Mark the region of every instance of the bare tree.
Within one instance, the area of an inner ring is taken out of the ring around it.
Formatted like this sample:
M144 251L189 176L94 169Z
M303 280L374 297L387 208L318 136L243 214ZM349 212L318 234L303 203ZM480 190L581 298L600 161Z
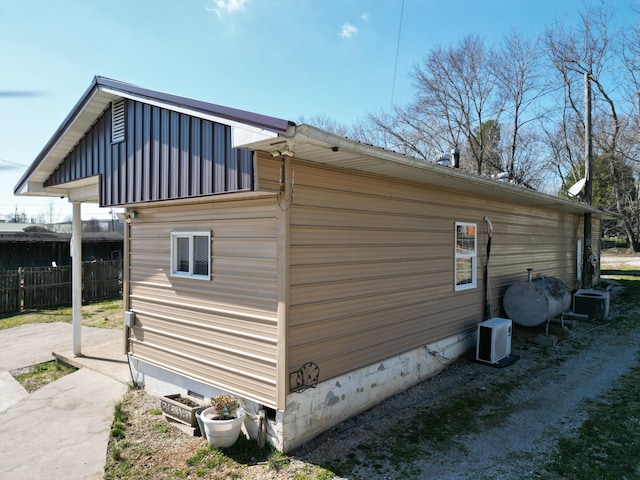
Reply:
M460 148L463 167L480 174L489 174L506 171L511 181L540 186L545 164L536 157L542 150L539 136L535 136L534 121L542 115L536 105L547 89L540 71L541 57L536 42L531 42L513 32L506 40L501 51L486 47L480 37L472 35L465 37L454 47L438 46L429 51L424 58L412 71L416 93L415 100L405 107L399 107L389 114L371 115L357 130L357 138L419 158L433 161L453 147Z
M503 41L500 52L500 68L497 72L500 90L505 106L503 112L505 164L502 169L507 172L510 181L523 184L540 184L547 166L542 153L541 136L536 133L537 122L546 116L546 109L542 105L542 100L549 91L548 79L542 74L543 58L539 40L530 40L514 29Z
M487 48L478 36L471 35L466 37L455 47L437 47L431 50L420 63L414 67L412 74L417 90L414 111L420 113L423 118L422 124L433 123L430 135L443 146L464 148L468 157L475 163L475 172L482 174L491 138L484 137L490 129L480 128L483 123L490 120L499 124L504 105L503 101L498 95L498 83L499 57L494 49Z
M593 131L594 147L605 163L611 179L611 204L616 212L624 215L624 229L634 250L638 248L637 236L634 231L632 220L628 215L627 201L634 193L628 191L628 183L620 181L621 172L629 171L625 168L621 168L620 160L623 156L620 142L627 124L619 111L625 102L620 102L616 89L617 85L625 81L620 79L619 62L619 37L609 31L610 16L605 7L601 6L597 8L588 7L582 15L580 24L573 30L568 31L560 24L546 30L545 43L551 61L559 74L564 87L565 108L572 110L571 118L578 123L579 128L584 129L583 78L587 75L596 93L593 100L594 112L594 127Z
M303 115L298 118L297 122L301 124L309 124L334 134L345 137L349 135L350 128L339 123L330 117L324 114L316 114L306 117Z
M56 209L56 201L53 199L49 199L46 209L40 212L37 217L37 222L43 226L51 230L56 222L56 218L60 215L60 208Z

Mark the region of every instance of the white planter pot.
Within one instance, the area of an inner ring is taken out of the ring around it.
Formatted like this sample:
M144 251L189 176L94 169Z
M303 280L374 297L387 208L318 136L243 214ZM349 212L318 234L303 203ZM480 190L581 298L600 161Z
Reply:
M206 435L209 445L215 448L223 448L232 446L237 441L246 413L241 407L236 412L237 417L229 420L214 420L213 417L216 413L215 408L210 407L201 412L201 418L203 422Z

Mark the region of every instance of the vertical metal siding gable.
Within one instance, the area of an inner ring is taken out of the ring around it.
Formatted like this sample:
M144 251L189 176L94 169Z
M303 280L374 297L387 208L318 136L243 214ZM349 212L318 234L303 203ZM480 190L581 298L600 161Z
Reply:
M151 152L152 134L151 109L151 105L144 105L143 109L142 156L142 163L144 170L142 177L142 201L148 201L152 200L151 191L151 187L154 177L157 177L155 170L156 163L152 161Z
M126 189L127 169L126 154L127 142L121 142L114 145L117 147L114 149L115 157L115 161L118 166L118 183L117 198L115 199L115 203L126 203Z
M112 161L112 149L106 143L104 130L101 130L102 138L101 146L102 150L101 150L104 155L104 163L105 165L104 172L101 176L101 194L104 203L108 205L113 204L114 194L114 189L117 184L115 183L116 179L114 173L114 169Z
M149 161L153 169L153 173L150 177L150 185L149 200L156 198L160 198L160 183L163 176L161 157L161 145L160 141L161 135L161 122L160 109L157 107L152 107L151 114L152 131L150 133L151 137L150 150L150 156Z
M165 109L161 110L160 119L161 124L160 131L160 162L159 195L157 198L169 198L169 183L168 179L170 175L170 163L169 159L170 145L170 112Z
M215 124L214 127L214 139L213 143L214 159L214 180L213 191L216 192L224 191L225 185L225 177L226 165L225 150L224 133L225 129L223 125Z
M49 187L96 175L101 175L100 191L101 195L100 202L102 206L110 206L170 199L186 198L248 190L253 189L253 151L231 148L231 127L128 99L124 101L125 131L125 140L111 143L111 104L106 109L96 122L58 167L45 184Z
M190 146L191 144L191 172L190 177L191 183L190 187L191 195L196 196L202 195L203 191L201 187L201 121L197 118L192 118Z
M189 187L189 178L191 173L190 168L190 119L187 115L181 114L180 117L180 153L179 170L178 187L178 197L183 198L191 196L191 193Z
M136 170L135 169L135 158L136 154L135 147L136 120L135 103L129 100L126 111L127 121L125 129L127 130L125 143L127 147L126 150L126 171L124 195L122 200L126 203L130 203L134 202L134 191Z
M202 166L201 170L202 182L202 192L208 192L213 191L213 123L209 121L202 121L202 134L201 138L202 142L202 151L201 158Z
M170 143L169 174L167 181L169 187L168 198L178 198L179 194L178 192L179 166L179 114L171 111L169 121L169 129L170 135L169 139Z
M144 124L144 105L140 103L136 103L135 108L134 141L134 164L133 169L132 194L131 198L136 202L142 201L143 183L144 176L145 176L143 160L143 137L145 125Z

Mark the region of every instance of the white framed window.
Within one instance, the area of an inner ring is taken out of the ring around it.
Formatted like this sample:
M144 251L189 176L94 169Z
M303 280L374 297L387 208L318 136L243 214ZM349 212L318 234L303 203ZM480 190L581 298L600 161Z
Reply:
M204 232L171 232L171 275L176 276L210 280L211 254L211 231Z
M455 265L454 269L455 283L455 291L471 289L477 287L477 271L476 267L477 259L477 224L457 222L455 224Z

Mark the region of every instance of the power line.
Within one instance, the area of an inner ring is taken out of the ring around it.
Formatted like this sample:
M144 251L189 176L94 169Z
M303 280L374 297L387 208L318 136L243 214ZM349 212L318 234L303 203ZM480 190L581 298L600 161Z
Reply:
M6 163L12 165L18 166L26 168L28 166L26 165L15 162L10 161L0 158L0 162Z
M396 78L397 68L399 53L400 40L401 36L404 6L404 0L402 0L401 11L399 26L397 41L395 60L393 79L391 96L390 107L390 113L393 108L394 95L395 89Z

